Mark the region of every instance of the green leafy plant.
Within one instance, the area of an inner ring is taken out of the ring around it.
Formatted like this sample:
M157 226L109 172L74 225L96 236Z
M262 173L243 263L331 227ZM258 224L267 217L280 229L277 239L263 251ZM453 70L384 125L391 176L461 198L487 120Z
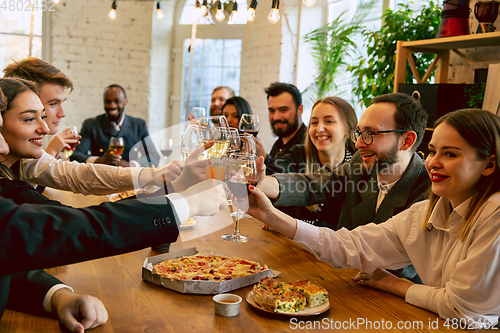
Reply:
M362 21L373 6L373 1L360 4L352 20L345 22L345 11L330 23L307 34L304 37L305 42L310 44L312 50L311 54L315 61L318 69L318 74L313 83L307 87L303 93L305 103L312 105L316 99L325 97L333 90L337 88L335 81L336 75L341 71L346 69L348 65L347 61L351 55L357 55L357 46L353 36L362 32Z
M422 7L421 13L414 18L413 11L408 4L399 4L398 10L387 9L383 16L383 24L379 31L364 30L363 32L367 56L362 56L358 58L357 64L349 66L348 70L354 75L353 92L359 99L364 106L370 105L372 97L392 92L394 88L396 45L398 40L408 41L428 39L436 37L441 18L441 8L437 6L435 2L431 0L427 6ZM413 55L418 72L422 78L435 55L418 53ZM414 83L409 65L406 72L406 83Z
M470 85L465 88L464 93L464 99L467 100L467 106L471 108L478 108L478 109L482 108L482 107L486 85L487 84L483 82L479 82Z

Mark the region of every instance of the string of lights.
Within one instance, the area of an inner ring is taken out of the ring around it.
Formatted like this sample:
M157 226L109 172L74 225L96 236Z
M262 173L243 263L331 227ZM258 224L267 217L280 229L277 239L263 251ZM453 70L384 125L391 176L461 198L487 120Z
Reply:
M208 14L213 5L216 9L215 20L221 23L226 18L223 7L224 7L221 0L210 0L195 0L195 11L196 19L204 16ZM271 12L268 17L269 21L274 24L280 21L280 17L279 8L280 0L272 0ZM258 3L258 0L251 0L250 4L247 11L247 21L252 22L255 18L256 14L255 14ZM238 12L238 5L237 0L233 0L231 15L230 15L228 23L236 23ZM113 0L108 17L112 20L116 19L117 15L117 0ZM157 1L156 10L157 14L156 15L158 19L163 19L164 15L161 6L160 1ZM310 7L315 4L316 0L303 0L303 5ZM134 0L140 2L146 2L152 0ZM223 0L224 2L228 2L228 0Z

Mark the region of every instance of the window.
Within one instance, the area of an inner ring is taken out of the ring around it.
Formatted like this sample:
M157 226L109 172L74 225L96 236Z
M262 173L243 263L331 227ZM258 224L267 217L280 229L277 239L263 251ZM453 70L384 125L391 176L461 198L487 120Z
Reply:
M232 88L237 96L239 95L241 54L242 41L238 39L197 39L194 48L190 96L190 107L201 106L205 107L208 113L211 101L211 95L214 88L218 86L228 86ZM185 51L183 62L184 71L183 80L183 101L187 101L187 96L189 77L190 52ZM184 50L188 50L190 43L190 39L184 40ZM184 104L182 110L186 109Z
M35 10L32 17L32 12L28 11L12 11L0 10L0 64L2 70L4 68L14 60L20 60L29 56L30 44L30 31L31 21L33 18L33 36L31 56L42 58L42 10Z

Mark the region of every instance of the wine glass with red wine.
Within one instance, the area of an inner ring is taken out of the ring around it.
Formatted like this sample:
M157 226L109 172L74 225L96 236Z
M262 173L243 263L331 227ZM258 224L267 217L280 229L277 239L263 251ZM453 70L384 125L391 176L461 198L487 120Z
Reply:
M254 155L237 153L233 153L229 157L226 165L225 180L227 186L232 196L232 202L237 207L238 211L235 218L235 228L232 234L228 235L222 235L222 239L234 242L246 242L250 241L250 237L242 235L240 232L240 213L243 209L248 210L248 197L250 193L247 186L257 184L258 177L256 165L256 159Z
M172 138L164 138L161 143L160 149L163 156L164 156L166 160L170 154L173 152L174 148L174 142Z
M260 127L259 123L259 119L257 115L247 114L242 114L239 124L239 132L242 133L247 133L251 134L255 137L256 137L259 131Z

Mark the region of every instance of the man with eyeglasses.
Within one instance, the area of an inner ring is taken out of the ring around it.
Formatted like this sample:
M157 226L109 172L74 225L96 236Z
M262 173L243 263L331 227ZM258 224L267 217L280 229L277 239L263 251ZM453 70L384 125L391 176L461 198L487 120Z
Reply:
M276 174L265 177L261 175L258 186L269 198L277 200L273 203L277 206L309 206L314 204L335 205L341 204L341 208L328 224L331 229L353 229L360 225L383 222L417 202L427 198L430 190L430 182L423 161L416 151L422 140L427 122L427 114L420 104L411 97L402 93L392 93L376 97L362 115L355 131L350 134L358 150L353 156L350 162L336 168L330 175L314 174Z

